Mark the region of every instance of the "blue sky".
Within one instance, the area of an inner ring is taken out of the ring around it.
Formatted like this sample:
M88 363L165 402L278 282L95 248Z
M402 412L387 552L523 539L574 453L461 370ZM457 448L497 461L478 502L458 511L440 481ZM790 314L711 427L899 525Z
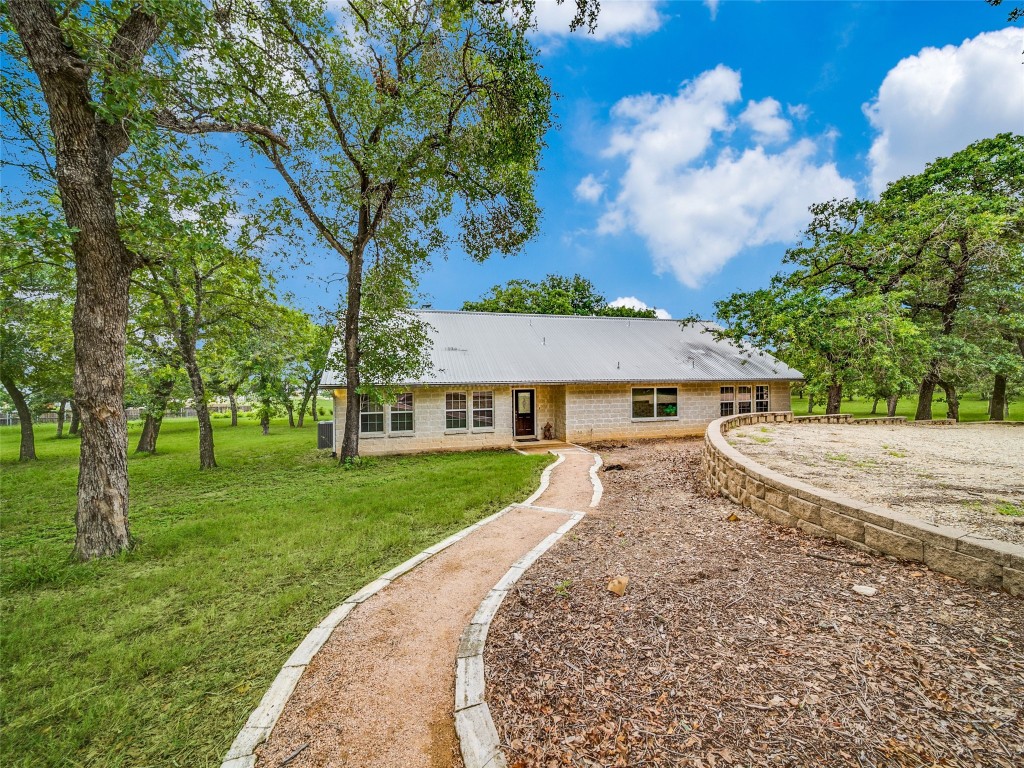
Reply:
M538 43L543 68L559 98L555 106L559 127L549 135L537 192L544 211L542 233L518 256L475 264L457 254L436 262L423 281L424 303L451 310L512 278L538 279L551 272L585 275L610 299L636 299L678 318L693 312L711 317L716 298L765 285L807 221L807 204L837 196L873 195L889 180L921 170L926 162L1001 131L1024 132L1024 33L1006 24L1006 12L980 2L637 2L604 0L597 35L567 32L573 1L559 7L549 0L538 0ZM298 267L283 282L307 308L331 304L337 285L326 286ZM319 257L313 244L309 253L321 275L335 268L332 256Z
M435 308L454 308L510 277L537 279L550 272L584 274L609 298L632 297L678 317L693 312L710 317L715 299L765 284L806 222L808 203L843 195L871 195L891 179L920 170L927 161L1004 130L1024 131L1024 33L1007 25L1005 12L980 2L791 2L649 3L604 1L598 35L567 34L566 10L541 3L538 35L544 69L559 97L556 107L560 128L551 134L537 188L545 213L543 232L520 256L474 265L458 257L436 265L423 284Z

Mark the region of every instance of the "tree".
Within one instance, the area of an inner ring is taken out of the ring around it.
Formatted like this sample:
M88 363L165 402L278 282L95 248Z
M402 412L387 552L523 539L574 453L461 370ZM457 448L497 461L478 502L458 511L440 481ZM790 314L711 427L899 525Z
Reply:
M161 184L154 185L149 179L158 174L145 162L138 163L138 188L144 191L133 210L122 215L133 224L129 240L138 252L147 254L146 266L137 272L133 283L151 299L140 311L152 333L172 338L192 388L193 402L199 424L199 469L216 468L213 430L205 382L199 359L199 346L213 335L238 335L246 332L273 300L272 287L259 259L251 253L271 232L258 217L240 217L224 177L194 167L188 172L165 176ZM174 165L185 168L184 160ZM121 198L131 198L127 191Z
M743 348L764 350L804 373L809 400L825 396L827 414L840 413L844 388L866 379L881 387L891 386L907 373L905 366L920 355L915 351L919 341L916 328L904 314L898 296L877 294L863 297L849 295L829 297L820 292L794 285L789 276L778 276L770 289L737 293L716 303L716 314L723 324L722 329L708 328L715 337L729 339ZM681 321L687 324L699 322L692 317Z
M142 405L145 412L143 427L134 453L155 454L162 421L172 399L181 399L180 394L189 388L188 380L183 374L180 357L173 341L165 337L158 337L143 328L138 328L129 333L127 390L131 402Z
M36 460L32 409L28 400L52 397L67 398L72 369L71 362L72 343L68 331L73 291L72 275L68 262L68 232L54 216L43 210L3 217L0 223L0 381L18 412L21 435L19 459L25 461Z
M295 358L295 372L301 388L301 398L298 417L298 427L303 426L307 405L313 400L312 418L316 420L316 393L327 365L334 328L333 323L317 324L307 315L303 314L298 323L298 331L296 335L297 346Z
M290 201L282 201L278 212L306 224L345 262L344 368L348 398L342 458L358 455L362 298L366 271L380 258L423 266L433 254L445 252L455 232L464 251L479 261L494 252L515 253L537 230L539 215L532 182L549 123L550 89L540 74L522 24L511 24L498 9L484 5L355 0L328 13L323 3L243 3L249 25L220 28L228 53L221 59L226 83L245 81L245 91L232 103L231 119L274 125L292 149L286 154L274 142L255 137L249 143L269 160L290 190Z
M636 309L629 307L611 307L590 281L578 274L568 277L551 273L538 283L524 279L512 280L505 284L493 286L488 294L475 301L463 302L463 311L475 311L564 315L597 315L652 318L657 316L653 309Z
M83 425L78 492L76 555L82 559L115 554L129 547L127 441L123 401L130 276L143 260L126 246L118 220L112 164L134 143L154 143L155 127L192 134L232 131L260 132L269 142L280 138L261 127L208 118L214 108L199 104L200 120L181 117L182 100L191 107L211 94L194 92L182 99L181 84L195 82L185 71L203 69L203 59L188 52L206 43L209 20L226 9L213 9L198 2L159 0L142 4L69 4L61 15L49 0L9 0L4 18L5 91L4 102L46 101L35 113L46 116L47 130L35 144L52 148L55 173L66 224L75 232L71 244L75 264L77 292L72 324L75 340L75 397Z

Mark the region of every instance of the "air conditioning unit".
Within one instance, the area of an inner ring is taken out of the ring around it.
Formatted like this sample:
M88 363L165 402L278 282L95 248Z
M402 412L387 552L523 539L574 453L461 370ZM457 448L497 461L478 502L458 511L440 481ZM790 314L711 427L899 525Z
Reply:
M317 448L321 450L334 450L334 421L319 421L317 424Z

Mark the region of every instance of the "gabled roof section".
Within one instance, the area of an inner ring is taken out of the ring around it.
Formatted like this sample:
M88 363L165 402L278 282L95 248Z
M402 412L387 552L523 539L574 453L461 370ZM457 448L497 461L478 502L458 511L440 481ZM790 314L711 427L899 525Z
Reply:
M699 326L683 327L675 320L423 310L412 313L427 326L433 345L431 352L432 374L423 380L400 382L404 384L470 385L475 384L741 381L800 380L803 375L767 354L757 351L743 352L730 342L716 341ZM343 372L327 370L320 384L325 387L343 386Z

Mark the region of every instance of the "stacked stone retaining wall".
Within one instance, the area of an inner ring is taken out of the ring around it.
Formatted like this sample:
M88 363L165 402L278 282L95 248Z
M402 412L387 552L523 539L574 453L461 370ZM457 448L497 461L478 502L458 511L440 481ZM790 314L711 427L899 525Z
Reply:
M773 412L725 417L712 422L706 431L702 467L711 489L777 524L798 528L808 534L835 541L861 551L925 563L930 569L990 588L1003 589L1015 595L1024 595L1024 546L977 536L951 527L934 525L909 515L870 504L815 487L777 473L757 463L730 445L725 436L730 429L753 424L797 421L791 412Z

